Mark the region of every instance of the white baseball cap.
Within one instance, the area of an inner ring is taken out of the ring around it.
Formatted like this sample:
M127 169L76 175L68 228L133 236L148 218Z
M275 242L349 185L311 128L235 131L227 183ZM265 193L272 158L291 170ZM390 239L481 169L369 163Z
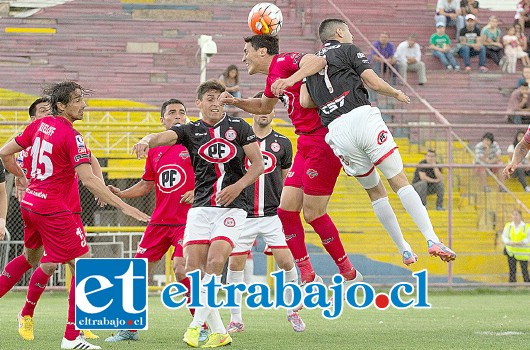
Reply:
M470 19L474 20L476 19L475 15L471 14L467 14L465 17L465 20L469 20Z

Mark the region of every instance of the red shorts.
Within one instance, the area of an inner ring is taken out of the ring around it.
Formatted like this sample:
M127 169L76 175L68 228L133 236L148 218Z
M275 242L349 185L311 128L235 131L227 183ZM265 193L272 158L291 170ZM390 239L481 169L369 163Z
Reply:
M297 142L297 151L291 168L288 174L284 185L298 188L302 188L304 193L308 195L320 196L325 195L331 195L332 193L342 166L339 159L335 155L331 148L325 141L325 135L314 135L299 135Z
M44 245L44 254L41 260L42 263L50 262L57 263L65 263L86 254L89 250L83 225L79 214L73 214L70 212L63 212L51 215L41 215L22 208L21 212L24 223L24 244L27 248L36 249Z
M150 262L154 262L160 260L170 247L174 245L175 249L172 258L177 257L183 257L183 245L182 247L185 225L172 226L170 225L148 225L142 238L139 243L137 252L134 258L146 258Z

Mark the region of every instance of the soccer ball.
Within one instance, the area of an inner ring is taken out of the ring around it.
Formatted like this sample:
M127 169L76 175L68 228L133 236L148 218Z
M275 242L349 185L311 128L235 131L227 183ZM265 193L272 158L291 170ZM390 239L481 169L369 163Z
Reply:
M250 28L254 33L259 34L271 35L273 36L277 35L281 28L283 21L281 10L275 5L271 3L267 3L263 2L255 5L250 12L248 18L248 24Z

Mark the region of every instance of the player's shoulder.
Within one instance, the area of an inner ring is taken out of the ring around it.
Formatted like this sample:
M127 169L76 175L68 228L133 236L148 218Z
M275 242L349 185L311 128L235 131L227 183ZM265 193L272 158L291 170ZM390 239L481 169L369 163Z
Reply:
M282 140L285 140L290 142L289 139L289 138L282 134L274 130L273 130L271 134L269 134L275 138Z

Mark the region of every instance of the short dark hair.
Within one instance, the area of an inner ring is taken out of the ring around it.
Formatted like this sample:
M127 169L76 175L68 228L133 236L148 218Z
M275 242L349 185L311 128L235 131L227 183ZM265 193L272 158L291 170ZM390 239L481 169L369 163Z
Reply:
M69 103L71 99L71 95L75 90L79 89L82 96L86 96L92 94L93 90L86 89L76 82L72 81L63 81L43 89L43 95L48 96L51 109L53 115L58 115L57 103L61 103L65 105Z
M37 109L37 105L41 103L48 103L50 102L48 97L46 96L39 98L32 103L29 108L28 111L30 117L34 117L36 115Z
M522 82L520 86L523 86L528 87L529 85L527 81L523 81L525 82Z
M336 29L339 26L347 24L344 20L340 19L333 18L329 18L322 21L319 26L319 37L322 43L324 43L334 37Z
M169 99L162 104L160 112L161 114L161 118L163 118L166 110L167 106L171 104L181 104L184 108L186 111L186 105L185 107L184 103L177 99Z
M260 91L254 95L253 98L261 98L263 95L264 91Z
M279 40L276 36L264 35L255 35L248 37L244 38L245 43L250 43L252 47L256 50L262 48L266 48L269 55L275 55L279 53Z
M428 149L426 153L434 153L436 156L436 151L432 149Z
M484 134L481 140L488 139L493 143L494 141L494 135L490 132L488 132Z
M210 90L214 90L221 93L225 91L226 90L224 85L217 80L213 80L204 81L197 89L197 99L202 100L203 96Z

